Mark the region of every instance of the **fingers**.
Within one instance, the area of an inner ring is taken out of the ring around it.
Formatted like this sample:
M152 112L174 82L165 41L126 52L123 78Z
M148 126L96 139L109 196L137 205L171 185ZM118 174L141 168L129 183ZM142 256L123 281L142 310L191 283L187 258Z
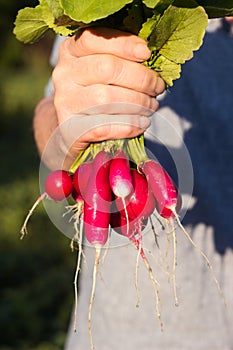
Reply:
M87 147L90 142L99 142L104 140L117 139L121 134L120 138L129 138L134 137L144 132L150 126L150 119L146 117L132 114L113 115L109 115L96 112L94 115L76 115L69 118L63 123L59 127L57 131L62 136L65 141L67 149L69 149L69 156L73 155L73 161L79 152ZM53 137L57 138L54 133Z
M110 54L127 59L135 61L143 61L149 58L151 53L150 52L145 41L137 36L114 29L106 28L88 28L81 33L78 37L69 39L64 42L65 50L69 51L72 56L78 57L95 54L96 53L103 53Z
M96 84L114 85L123 87L145 93L151 96L155 96L161 93L164 88L164 82L155 71L147 68L143 65L111 55L101 54L93 55L77 58L73 58L69 60L69 66L72 71L72 80L74 84L85 86ZM53 79L60 80L59 74L63 74L63 71L56 70L58 76L53 75Z
M59 122L61 122L73 114L78 113L96 105L127 102L127 103L141 105L145 108L149 109L153 112L158 108L158 104L153 97L158 95L164 91L165 87L164 81L160 78L159 74L139 63L137 57L138 52L135 48L140 46L141 57L147 58L150 54L145 41L132 34L121 32L117 30L102 28L90 28L82 32L78 39L73 37L64 41L60 50L59 61L53 72L52 77L55 90L55 106L57 110Z
M90 115L89 109L94 106L99 106L99 110L103 113L110 114L114 113L119 114L129 114L150 115L158 109L158 103L155 98L143 93L117 86L101 84L96 84L84 87L77 86L73 86L71 90L64 88L66 87L62 84L57 87L57 92L54 98L54 102L57 112L59 123L61 123L66 119L72 115L82 112Z

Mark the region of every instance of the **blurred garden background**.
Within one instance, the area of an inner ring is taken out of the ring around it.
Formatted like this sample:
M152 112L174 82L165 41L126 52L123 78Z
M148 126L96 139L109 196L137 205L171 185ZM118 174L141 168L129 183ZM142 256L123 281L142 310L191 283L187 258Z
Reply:
M0 350L54 350L63 349L68 324L73 301L73 278L75 263L75 255L69 248L69 240L56 229L48 218L42 204L37 209L32 218L28 227L29 233L24 239L20 240L20 229L23 221L30 207L39 195L38 173L40 160L34 143L32 129L32 120L34 107L43 95L44 88L49 78L51 71L48 61L54 37L52 33L48 33L40 42L32 45L25 45L17 41L12 32L15 18L18 10L26 6L34 6L37 2L33 0L0 0L1 15L0 28L1 45L0 66L0 137L1 161L0 184L0 328Z

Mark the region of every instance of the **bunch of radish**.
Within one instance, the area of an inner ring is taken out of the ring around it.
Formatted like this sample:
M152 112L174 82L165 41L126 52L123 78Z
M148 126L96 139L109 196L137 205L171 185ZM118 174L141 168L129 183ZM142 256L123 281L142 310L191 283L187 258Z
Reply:
M80 153L68 171L59 169L52 172L47 176L44 186L45 190L35 203L27 216L21 231L23 237L27 231L26 227L28 220L36 206L46 197L56 202L69 198L75 203L72 207L74 211L75 225L75 232L73 240L78 243L78 260L75 278L75 286L80 268L83 241L84 237L95 249L95 262L93 270L93 284L89 306L88 326L92 349L94 349L91 328L91 314L95 291L96 277L101 251L111 238L111 233L119 234L134 245L146 266L154 288L156 300L156 309L161 328L162 324L160 317L160 313L158 284L153 275L151 267L143 249L142 233L153 213L156 213L157 219L170 225L173 237L174 250L173 273L173 280L175 303L179 304L176 292L175 270L176 262L176 235L174 221L176 221L190 241L205 259L212 273L214 279L220 291L220 287L208 258L195 243L180 222L178 214L181 204L180 197L172 179L167 172L156 160L148 158L144 147L144 135L132 139L122 140L112 140L90 145L87 149ZM77 288L76 290L76 307L77 305Z

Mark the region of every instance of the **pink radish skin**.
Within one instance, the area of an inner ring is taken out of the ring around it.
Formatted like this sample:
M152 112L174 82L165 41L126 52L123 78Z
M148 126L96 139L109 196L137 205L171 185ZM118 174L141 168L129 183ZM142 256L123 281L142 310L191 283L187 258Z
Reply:
M132 193L125 199L126 205L126 210L129 218L132 219L146 218L150 216L153 212L156 206L156 202L154 197L148 186L147 180L144 175L140 174L137 170L131 168L131 173L132 181L134 189ZM118 209L122 216L125 216L125 211L122 207L122 202L117 197L116 201L116 205Z
M92 170L92 162L86 162L79 165L73 176L73 185L76 192L81 195L84 196L89 178Z
M140 164L139 169L144 173L146 177L150 187L156 199L157 203L157 209L159 214L163 217L168 219L174 216L174 213L176 210L178 202L178 198L177 191L172 180L168 174L165 170L160 164L153 160L148 160Z
M125 198L126 197L133 191L133 187L130 169L129 161L124 152L122 151L118 151L114 158L112 159L110 167L110 171L109 178L110 186L112 190L115 195L121 198Z
M97 246L103 246L106 242L108 238L109 225L110 221L110 215L112 194L108 179L109 178L110 156L107 152L101 151L97 155L93 161L92 170L90 177L88 181L86 192L84 198L84 229L85 235L87 239L92 245Z
M71 176L64 170L55 170L48 175L45 182L45 191L48 196L55 201L61 201L68 197L72 194L73 189L73 185Z

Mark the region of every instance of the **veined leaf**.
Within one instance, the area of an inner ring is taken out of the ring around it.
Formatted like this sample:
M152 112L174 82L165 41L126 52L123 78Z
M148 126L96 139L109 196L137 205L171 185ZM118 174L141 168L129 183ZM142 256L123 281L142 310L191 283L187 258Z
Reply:
M110 15L116 13L126 5L133 2L133 0L88 0L90 1L84 0L59 0L62 6L65 14L77 22L90 23L99 19L105 18Z
M58 26L55 21L57 21L56 20L48 5L48 4L47 0L40 0L40 3L42 14L43 19L49 28L53 29L56 33L61 35L66 36L73 34L74 31L70 29L65 26Z
M138 35L142 38L147 41L148 40L150 36L157 24L160 18L160 14L156 15L155 15L150 18L147 19L147 21L143 23L141 30L140 30Z
M34 8L27 7L23 9L19 10L18 14L15 21L15 26L13 31L17 38L19 40L25 43L32 43L36 41L47 31L48 27L46 22L44 21L43 16L42 10L40 5L39 5Z
M64 15L64 11L60 4L59 0L46 0L47 3L51 13L52 13L54 18L56 19Z
M159 56L158 60L157 61L157 65L159 66L159 70L157 67L157 69L160 73L160 75L162 78L167 84L167 85L172 86L173 84L173 80L180 78L181 69L181 65L169 60L163 56Z
M174 3L167 8L154 29L149 40L149 45L150 49L170 60L176 63L181 64L193 57L193 51L197 50L201 46L206 27L208 23L208 18L204 10L201 6L197 6L196 2L192 0L184 0L186 1L174 1ZM185 2L188 7L180 7Z

